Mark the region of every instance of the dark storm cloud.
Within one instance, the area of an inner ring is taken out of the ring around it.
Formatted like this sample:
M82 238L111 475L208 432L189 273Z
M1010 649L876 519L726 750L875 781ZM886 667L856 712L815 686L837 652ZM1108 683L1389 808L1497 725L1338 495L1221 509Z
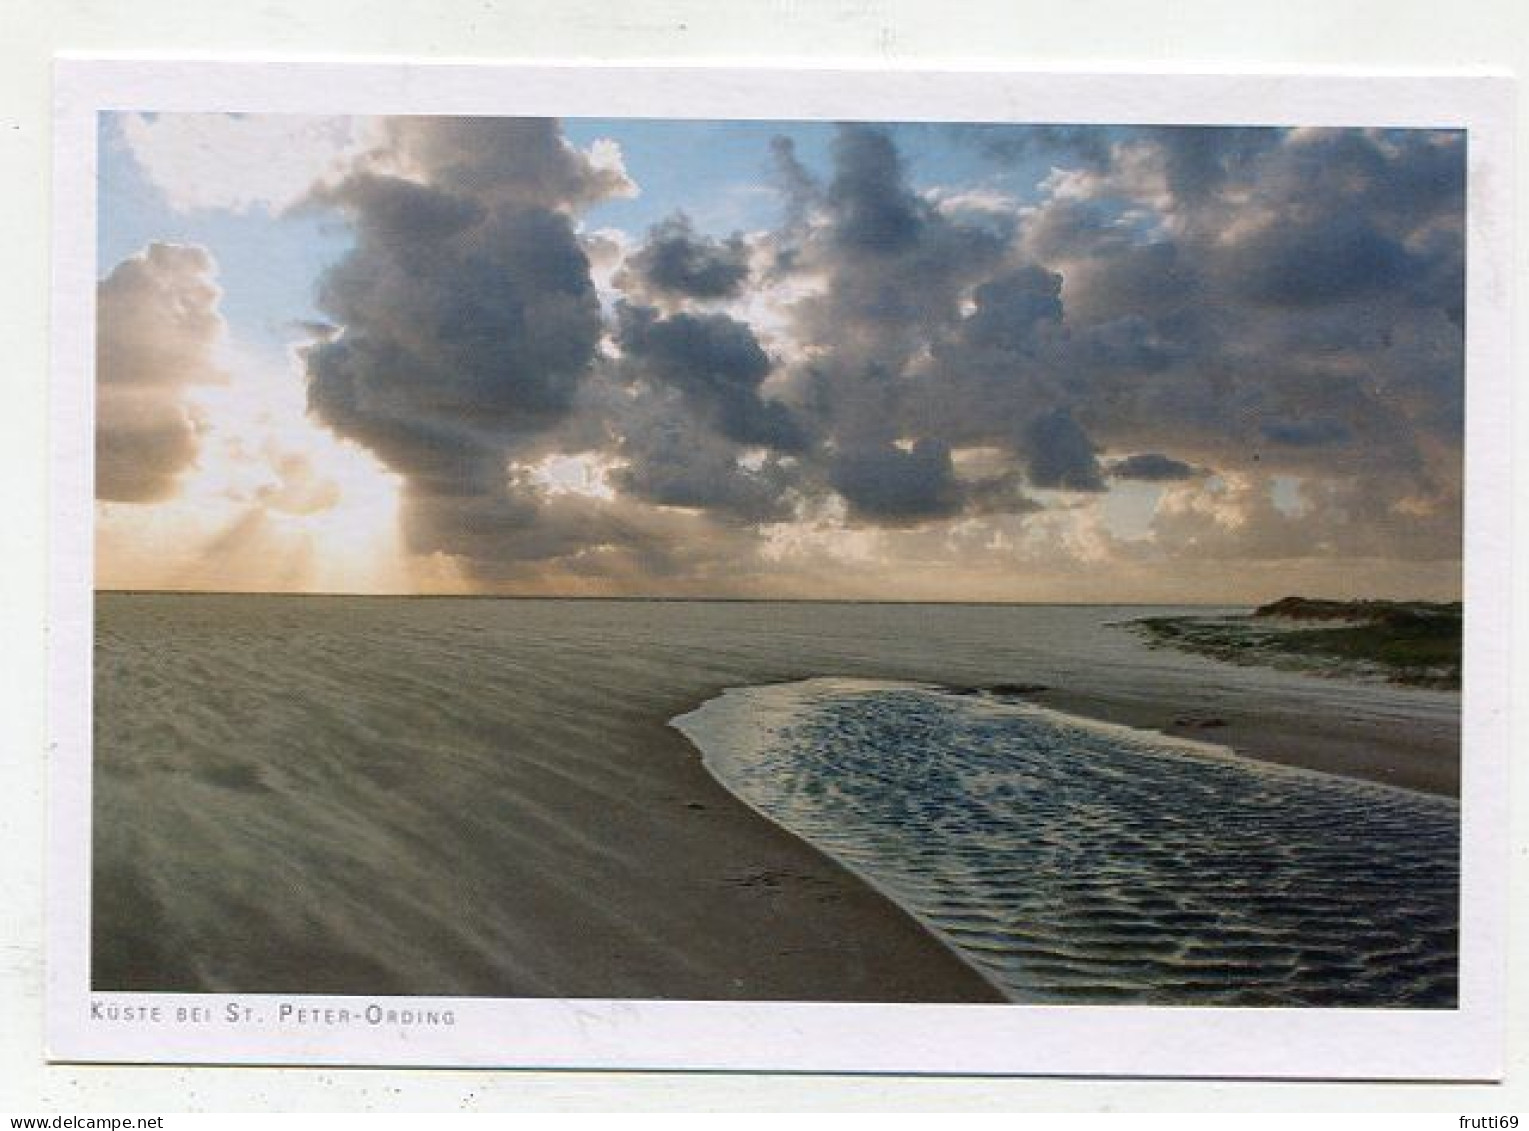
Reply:
M890 133L856 125L842 130L833 148L833 177L814 203L812 230L796 237L794 265L827 281L825 289L799 306L795 332L813 351L793 379L817 434L836 439L839 457L897 478L888 498L909 498L905 513L976 511L973 490L943 487L938 460L928 456L915 477L897 438L921 435L950 449L973 446L1002 448L1034 488L1103 492L1108 453L1176 446L1203 463L1236 468L1261 451L1265 466L1296 475L1326 476L1338 452L1347 470L1395 474L1394 502L1418 488L1425 450L1458 448L1459 343L1432 326L1457 317L1461 294L1459 148L1449 135L1171 128L1099 132L1087 152L1035 133L1025 145L1057 144L1059 162L1085 176L1025 215L1013 237L937 209L912 189ZM863 522L900 513L843 466L828 476ZM1127 474L1179 476L1193 464L1114 461ZM1345 171L1338 177L1315 167L1329 156Z
M1250 183L1256 171L1258 195L1266 201L1300 209L1301 204L1318 209L1359 204L1378 226L1393 233L1414 231L1440 222L1457 229L1465 219L1459 208L1465 193L1465 136L1461 131L1324 129L1302 131L1285 137L1280 146L1247 172Z
M600 337L600 319L585 256L565 215L542 209L490 208L400 180L363 174L346 181L327 198L355 216L358 246L322 278L318 298L320 308L344 328L341 336L315 346L308 355L313 407L324 419L363 431L374 423L373 436L356 435L405 473L415 455L389 439L414 429L428 445L442 428L483 434L488 442L542 429L566 412Z
M660 506L701 510L721 519L751 523L778 521L791 517L791 495L798 481L797 467L771 454L754 467L739 465L736 448L703 428L698 428L681 412L664 412L661 401L645 422L629 421L618 453L626 463L611 474L611 481L623 494Z
M962 492L955 475L949 447L936 439L922 438L907 448L890 445L874 448L857 448L834 453L829 466L830 481L847 503L853 518L889 525L907 525L955 515L962 507Z
M1166 238L1147 243L1100 243L1093 248L1093 262L1080 262L1070 269L1069 309L1075 321L1102 325L1125 319L1150 319L1163 325L1174 325L1180 332L1174 336L1181 339L1186 328L1183 316L1198 317L1202 304L1221 301L1224 297L1207 284L1199 254L1174 239Z
M1041 488L1088 492L1097 492L1106 490L1097 458L1097 449L1081 426L1064 410L1056 410L1032 421L1026 428L1024 437L1028 479L1035 486Z
M698 234L687 216L681 213L666 219L650 229L646 243L627 260L627 277L617 280L619 287L632 294L652 292L662 296L703 299L722 299L738 296L749 276L749 251L741 236L735 235L724 241Z
M198 427L185 394L194 385L221 382L225 377L213 359L213 350L224 331L212 257L200 247L152 243L138 255L118 263L97 288L96 385L96 497L104 501L141 503L164 500L176 494L182 474L193 466L200 450Z
M990 226L943 213L912 190L893 140L883 131L865 126L842 127L832 148L833 173L811 228L795 236L792 264L799 273L820 283L820 289L792 307L791 338L812 355L792 376L814 421L813 432L846 451L879 451L904 436L925 434L927 423L919 419L909 368L962 320L962 305L972 288L1002 270L1009 240ZM1032 300L1045 305L1044 294Z
M480 566L508 553L534 559L567 551L594 534L589 516L561 515L555 529L543 522L545 507L532 491L508 481L505 464L567 418L596 354L603 326L587 260L566 210L617 190L617 178L566 145L554 123L530 120L396 119L388 124L388 146L368 156L368 166L316 191L312 203L341 209L354 223L355 247L323 276L317 304L341 331L306 351L310 409L324 423L364 445L405 478L406 536L416 552L443 551Z
M952 203L946 186L918 191L892 131L859 124L840 128L821 179L782 137L771 144L784 221L775 230L722 240L700 234L681 214L659 223L618 268L620 242L606 239L600 277L613 279L603 320L585 252L599 237L574 231L578 208L629 188L619 168L572 150L553 124L404 119L389 125L387 144L314 199L346 211L356 226L356 247L324 278L319 306L337 328L307 353L313 412L404 475L406 536L415 552L455 554L483 577L507 578L539 561L591 576L611 562L676 577L722 542L686 549L664 539L708 530L735 552L751 526L825 512L836 494L854 525L908 530L963 516L1024 514L1037 508L1026 489L1100 494L1114 479L1170 484L1160 543L1168 553L1423 553L1458 517L1462 401L1463 144L1457 135L1339 130L980 128L969 136L996 156L1057 166L1035 200L995 223L990 212ZM548 494L524 469L551 452L596 455L615 500ZM1273 474L1301 480L1304 512L1286 515L1259 495ZM1183 502L1222 489L1215 508Z
M1161 156L1166 187L1176 200L1191 203L1212 197L1229 181L1235 181L1245 174L1250 161L1280 144L1284 132L1274 128L1172 126L1146 128L1138 132L1156 146Z
M1340 421L1325 419L1281 420L1264 422L1260 429L1264 437L1275 443L1297 447L1324 447L1344 443L1351 438L1351 430Z
M1107 472L1113 478L1149 482L1168 482L1190 480L1204 473L1191 465L1159 453L1140 453L1109 462Z
M988 124L957 127L952 133L957 141L972 144L992 159L1006 163L1029 159L1060 160L1070 165L1094 169L1106 168L1110 159L1110 131L1093 126L1025 125Z
M1281 222L1242 242L1217 260L1222 278L1252 302L1285 307L1324 306L1396 290L1421 277L1421 266L1398 241L1376 230L1364 214L1357 210L1317 217L1310 222L1293 226Z
M620 305L618 343L637 370L656 384L675 388L693 410L710 420L721 434L742 445L760 445L787 451L799 450L806 440L794 415L781 403L760 398L760 386L772 370L772 362L747 324L722 314L695 315L683 313L664 318L651 308Z
M852 251L878 257L894 255L907 249L917 240L930 209L907 185L902 160L890 136L878 129L862 126L841 127L832 144L835 172L826 200L833 219L833 233L838 243Z
M826 217L819 251L822 264L834 275L829 295L833 317L884 323L912 320L925 327L952 319L962 290L987 277L1002 261L1007 242L988 226L945 215L913 190L895 143L885 131L866 125L842 126L832 147L833 175L826 192Z
M965 290L986 278L1003 263L1008 238L988 225L941 213L932 203L914 191L895 143L884 130L860 124L840 128L832 147L833 175L826 191L823 224L815 234L806 265L831 276L827 294L812 306L819 316L812 330L828 343L852 332L862 339L873 335L886 343L888 356L906 352L910 344L899 331L930 331L955 319Z
M1035 329L1038 323L1061 323L1063 310L1061 300L1062 276L1032 264L1024 266L977 286L973 296L975 309L965 324L966 337L972 344L1022 352L1030 349L1035 341Z
M1276 435L1301 422L1338 420L1376 458L1411 466L1422 425L1453 446L1450 407L1462 389L1460 344L1435 327L1455 318L1461 298L1462 151L1451 134L1373 134L1363 131L1195 131L1189 136L1164 127L1124 141L1116 163L1038 210L1024 230L1025 250L1064 275L1065 339L1053 355L1051 369L1102 443L1113 449L1190 441L1209 462L1241 462L1272 421ZM1314 461L1323 445L1341 445L1346 433L1325 425L1306 428ZM1397 349L1402 336L1418 342L1419 349ZM1188 176L1196 162L1215 173Z
M1243 224L1237 239L1203 240L1215 276L1254 303L1299 309L1367 302L1391 315L1398 307L1441 308L1454 315L1463 297L1464 148L1460 135L1447 133L1322 130L1292 134L1281 147L1262 156L1248 171L1246 214L1255 222ZM1347 316L1361 329L1365 312L1348 310Z
M1237 499L1245 518L1191 544L1174 540L1165 524L1163 544L1175 553L1322 555L1458 555L1463 389L1463 144L1455 133L1334 130L1163 130L1121 131L1107 162L1061 157L1059 163L1082 172L1026 217L1006 258L1063 280L1053 308L1038 291L1038 318L1023 287L1016 307L995 300L996 273L972 287L967 317L932 331L928 360L905 366L898 401L901 431L935 435L952 444L1008 444L1032 486L1103 487L1100 460L1115 452L1173 450L1181 465L1251 470L1257 484L1278 473L1315 485L1357 477L1354 490L1309 489L1299 517ZM1180 475L1179 469L1126 457L1107 463L1111 474Z

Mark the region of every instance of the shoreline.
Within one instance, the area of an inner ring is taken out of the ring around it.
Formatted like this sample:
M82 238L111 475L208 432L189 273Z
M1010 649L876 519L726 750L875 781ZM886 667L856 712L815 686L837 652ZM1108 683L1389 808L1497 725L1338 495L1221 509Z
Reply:
M853 928L849 935L836 935L834 949L851 954L863 950L865 961L884 962L897 987L891 994L878 991L866 997L845 994L802 999L815 1001L1009 1004L1001 990L944 938L871 880L790 830L727 788L705 763L703 752L672 724L684 711L662 720L663 731L682 747L686 779L690 770L700 770L699 779L685 784L692 791L703 781L711 797L700 801L740 839L747 828L751 841L768 833L769 861L756 860L749 866L768 865L751 873L785 917L791 916L808 899L820 909L826 904L842 904ZM774 992L750 995L746 1000L797 1000ZM695 704L704 703L729 689L721 685ZM906 962L907 969L894 971L892 967Z
M1283 714L1277 718L1216 714L1213 707L1204 713L1221 724L1209 728L1198 722L1160 724L1164 712L1145 705L1092 692L1058 688L1032 695L1032 702L1100 721L1228 747L1236 754L1251 760L1300 768L1458 800L1460 775L1458 758L1447 761L1436 758L1432 741L1416 738L1404 725L1382 726L1358 724L1334 726L1331 721Z
M708 762L705 749L679 725L680 721L723 695L742 688L727 687L721 689L690 710L670 719L666 725L684 738L711 780L718 788L755 818L777 830L819 857L842 873L846 882L863 886L908 919L917 928L939 945L952 958L983 982L999 1001L1006 1004L1021 1004L1006 993L1000 985L986 974L934 925L923 920L917 913L906 907L873 877L855 868L796 832L728 786L721 776Z
M810 677L806 680L790 680L759 685L732 686L707 699L694 709L671 719L670 726L685 736L714 780L756 815L818 851L885 899L901 908L960 960L992 984L1011 1004L1056 1004L1045 996L1047 983L1033 983L1025 977L1015 978L1016 966L1003 967L1005 974L988 974L983 963L992 959L992 945L986 940L977 952L968 953L950 931L968 931L974 918L983 923L983 928L998 932L1012 913L1009 903L959 905L959 911L953 913L953 922L943 922L942 913L948 910L948 893L930 903L920 903L916 879L911 893L898 894L898 883L908 879L908 872L895 860L905 860L904 856L878 857L856 863L858 849L851 838L846 856L841 856L835 820L812 819L812 802L807 802L807 816L797 815L803 822L799 828L788 814L797 812L794 801L786 801L787 808L777 816L762 799L775 796L777 803L800 793L801 785L788 787L783 797L772 794L772 787L755 780L751 787L749 774L730 780L728 767L747 766L753 759L755 725L764 724L764 734L774 731L778 711L785 711L784 718L795 718L794 708L768 705L780 702L772 693L775 689L787 695L786 703L812 703L814 691L807 691L806 685L823 682L836 683L835 677ZM1167 741L1169 750L1180 743L1191 761L1206 757L1213 764L1239 763L1249 768L1263 766L1263 773L1274 773L1274 781L1310 783L1310 789L1321 790L1320 796L1337 796L1341 798L1365 798L1364 805L1417 805L1425 799L1431 804L1425 812L1438 814L1440 821L1454 824L1448 813L1457 813L1447 795L1386 783L1374 775L1346 775L1293 760L1275 760L1251 757L1241 750L1194 735L1169 735L1160 729L1140 728L1104 718L1100 714L1082 715L1039 704L1035 695L1023 694L1023 702L1042 713L1037 717L1054 717L1068 726L1089 726L1104 734L1118 734L1122 741L1142 741L1149 736L1158 741ZM930 693L937 697L964 697L987 690L982 688L963 688L897 680L854 680L868 691L898 691L903 688ZM782 746L773 738L765 738L763 750L776 750L763 756L780 760L786 782L796 777L789 744ZM1010 829L1024 841L1023 830L1038 821L1044 829L1047 819L1055 819L1055 813L1048 813L1045 805L1040 805ZM1080 775L1089 780L1089 763L1081 763L1072 768L1065 757L1052 761L1056 773L1066 779ZM959 841L941 842L946 845L946 862L952 862L957 874L968 866ZM908 845L916 857L922 854L924 842L915 835ZM823 781L823 770L806 769L809 783ZM872 776L878 776L885 764L873 757ZM1007 691L1000 702L1017 702L1022 696ZM1375 1007L1400 1006L1405 1003L1380 1002ZM792 689L800 689L801 700L791 700ZM950 751L950 747L940 746L939 740L932 740L938 750ZM879 876L877 868L888 867L888 876ZM1011 867L1021 867L1022 857L1015 857ZM1195 1004L1190 1001L1169 1001L1161 1004ZM813 766L813 756L808 752L805 766ZM1033 944L1027 941L1021 949L1029 960L1027 948ZM751 794L757 789L763 790L758 800ZM1043 964L1056 959L1043 954ZM1100 798L1113 796L1106 788ZM1041 890L1046 890L1046 881L1040 879ZM1026 931L1017 938L1032 938ZM717 721L717 712L725 719L733 721ZM1086 753L1089 747L1083 746L1077 752ZM899 769L886 769L895 776ZM1304 763L1313 763L1313 758L1304 758ZM817 787L808 785L809 795ZM1037 922L1048 922L1043 914ZM771 774L771 782L781 779ZM876 818L868 818L874 828ZM1269 993L1268 989L1250 991ZM1313 812L1322 812L1320 804ZM1042 997L1030 997L1039 991ZM1205 944L1214 949L1214 942ZM923 865L913 865L914 871Z
M1102 692L1065 687L1036 686L1009 693L1022 700L1084 719L1227 748L1238 757L1458 800L1459 796L1459 760L1444 761L1436 757L1435 742L1415 738L1410 728L1400 724L1389 727L1363 724L1335 725L1334 720L1281 714L1277 717L1222 716L1213 709L1174 713L1160 705ZM669 720L669 724L728 691L844 676L838 672L819 672L806 675L721 687ZM928 680L911 681L901 676L870 676L857 672L853 678L884 679L890 682L918 682L955 695L989 690ZM1302 678L1325 680L1334 678L1323 674L1302 673Z

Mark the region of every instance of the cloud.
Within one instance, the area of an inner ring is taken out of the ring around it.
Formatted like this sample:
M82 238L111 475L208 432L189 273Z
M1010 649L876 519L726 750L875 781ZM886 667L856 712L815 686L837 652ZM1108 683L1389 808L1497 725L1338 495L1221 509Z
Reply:
M902 160L892 139L884 131L866 126L845 126L838 132L832 146L836 172L827 194L827 204L832 217L834 238L842 246L857 252L880 257L904 252L917 240L927 220L927 206L908 186Z
M319 307L343 329L337 337L314 346L308 355L312 403L323 418L352 431L399 471L413 471L415 440L431 448L441 433L492 446L545 428L566 413L600 336L600 318L583 251L566 216L544 208L485 207L472 200L393 178L359 173L326 196L354 217L358 246L326 274L319 289Z
M964 125L949 131L957 142L972 145L995 161L1006 163L1035 159L1064 162L1089 169L1099 169L1107 166L1111 156L1111 141L1106 130L1093 126L1064 126L1042 125L1019 127L991 124L987 125Z
M590 204L635 191L615 146L581 152L549 121L398 118L381 128L381 142L313 192L310 204L345 212L357 233L354 249L322 280L318 305L333 328L307 351L310 407L322 422L367 447L403 479L404 535L413 553L451 557L485 582L534 577L655 577L677 587L759 568L784 546L818 544L782 531L831 529L892 554L984 553L995 571L1064 560L1100 569L1209 555L1423 555L1458 552L1463 386L1463 144L1451 133L1342 130L980 127L967 137L987 154L1043 179L1009 198L973 183L914 188L898 131L859 124L838 128L821 175L782 137L770 146L783 219L773 230L715 239L674 213L644 239L578 228ZM1125 481L1159 484L1163 513L1128 539L1113 538L1097 499ZM554 491L515 470L561 454L605 467L604 496ZM1275 477L1301 482L1302 511L1289 515L1264 497ZM1027 490L1070 492L1045 514Z
M965 323L964 334L972 345L1024 352L1030 349L1035 340L1037 325L1044 323L1061 323L1063 313L1061 297L1062 276L1033 264L1028 264L976 286L973 293L974 310Z
M1361 475L1378 485L1369 510L1350 514L1351 525L1373 524L1377 537L1397 539L1389 505L1460 477L1463 358L1458 315L1462 293L1463 152L1458 136L1447 132L1331 130L1189 130L1166 128L1121 132L1108 163L1091 167L1029 215L1019 238L1026 254L1064 277L1062 326L1028 359L1015 357L1013 371L1074 414L1100 446L1113 451L1170 448L1201 465L1274 471L1312 479ZM956 369L975 355L949 347L946 359Z
M903 437L925 435L934 422L921 417L918 386L908 380L912 369L959 322L970 291L1004 266L1007 239L988 225L945 214L911 189L897 148L886 131L859 125L840 128L832 148L833 174L807 219L783 236L791 244L791 271L820 282L814 290L791 306L785 334L805 360L785 377L815 425L812 432L846 452L880 452ZM952 447L957 437L943 438Z
M400 176L484 205L549 209L567 212L608 199L633 196L637 189L626 173L618 145L606 138L586 153L568 143L557 120L542 118L515 118L413 116L384 119L382 143L368 153L362 166L386 175Z
M1170 482L1190 480L1205 473L1194 466L1159 453L1142 453L1111 461L1106 468L1107 473L1113 478L1148 482Z
M1180 125L1163 127L1149 127L1140 133L1152 143L1168 196L1175 202L1195 203L1214 197L1226 184L1243 179L1251 162L1279 145L1283 136L1280 130L1263 127L1204 127Z
M194 465L199 451L199 427L186 393L196 385L222 382L226 377L215 361L215 351L225 332L213 258L201 247L155 243L120 263L98 284L96 355L96 495L103 501L145 503L165 500L176 494L182 474Z
M537 558L577 546L594 529L590 517L571 503L548 504L529 486L508 481L509 457L535 452L538 441L566 420L597 353L603 327L589 262L570 220L574 208L626 190L625 175L568 146L554 123L530 119L390 119L384 145L341 180L317 188L309 206L338 208L352 220L355 248L324 275L317 304L340 332L306 350L310 410L327 426L367 447L404 479L405 536L414 552L457 554L480 569L507 555Z
M687 216L680 212L649 229L647 242L627 259L625 276L617 281L630 295L648 294L670 299L688 298L706 300L733 298L740 294L749 275L749 249L740 235L735 235L724 241L698 234Z
M1294 514L1275 504L1274 477L1256 473L1221 473L1202 484L1181 484L1168 488L1151 523L1158 544L1184 560L1239 562L1258 560L1326 559L1375 562L1458 561L1460 548L1459 500L1451 490L1402 496L1374 479L1347 478L1303 479L1300 484L1301 507Z
M778 135L772 138L770 144L773 180L785 203L787 227L796 227L808 222L812 210L821 203L823 194L819 182L798 158L794 143L790 138Z
M334 480L317 472L310 456L301 452L273 451L267 453L268 462L276 476L276 482L263 484L256 490L255 499L261 505L284 513L303 516L319 513L333 508L340 500L340 488Z
M856 125L840 132L826 189L779 143L775 154L788 205L788 222L775 236L790 270L824 281L797 309L787 336L802 352L779 376L813 435L832 445L826 482L844 495L856 521L896 524L930 516L986 513L976 492L943 471L938 448L997 447L1012 463L998 481L1095 494L1107 490L1106 475L1199 485L1203 465L1323 478L1361 473L1376 486L1349 524L1373 524L1374 549L1399 539L1391 512L1410 498L1428 497L1445 510L1459 472L1462 343L1445 328L1459 325L1463 153L1456 136L1441 133L1153 128L1094 132L1065 140L1015 128L1037 155L1050 149L1077 174L1052 178L1049 199L1017 216L1013 228L978 222L970 210L936 206L951 193L915 194L891 133ZM1195 460L1133 457L1101 467L1099 452L1171 448ZM898 444L908 435L929 441L919 462ZM1351 507L1319 492L1313 507ZM1016 490L997 493L1023 511Z
M874 448L858 448L836 453L830 464L830 482L848 503L852 517L899 526L953 516L961 509L962 493L955 476L950 449L939 440L923 438L906 447L890 445Z
M681 313L662 319L649 307L620 306L618 343L636 371L658 385L671 387L680 393L692 411L706 418L723 436L743 445L761 445L785 451L799 451L806 442L800 425L785 404L761 398L760 389L773 364L747 325L722 314L696 315Z
M783 222L763 246L768 253L769 266L766 276L770 281L799 269L803 242L809 237L815 217L823 202L823 187L799 159L792 139L784 136L774 136L770 143L770 181L781 199L784 212Z
M1261 426L1262 435L1273 443L1302 448L1320 448L1344 443L1351 438L1351 430L1340 421L1329 419L1307 419L1303 420L1273 420L1264 422Z
M1274 218L1258 231L1242 239L1216 261L1223 282L1253 302L1278 307L1311 307L1351 301L1398 288L1420 275L1420 267L1398 241L1377 230L1358 209L1317 216L1295 226Z
M366 119L271 114L251 115L198 113L150 114L128 113L117 117L118 136L171 207L179 211L218 210L245 212L258 207L276 213L303 198L314 181L331 175L374 143L373 123Z
M658 401L647 422L626 421L619 454L625 462L610 478L623 495L659 506L701 510L712 517L752 524L787 520L792 516L792 498L799 479L794 465L773 454L761 459L753 467L740 462L737 447L694 425L682 411L664 411L665 401Z
M1037 488L1086 492L1099 492L1106 489L1096 455L1096 448L1086 433L1066 410L1056 410L1032 420L1025 430L1027 460L1026 469L1029 482Z

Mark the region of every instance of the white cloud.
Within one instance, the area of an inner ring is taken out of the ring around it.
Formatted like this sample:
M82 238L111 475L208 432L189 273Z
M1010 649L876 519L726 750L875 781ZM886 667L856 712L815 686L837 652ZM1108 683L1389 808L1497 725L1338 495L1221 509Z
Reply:
M619 142L609 138L598 138L593 141L586 153L591 166L595 169L614 176L619 183L610 195L615 198L631 199L640 196L640 188L630 176L625 166L623 153Z
M1009 193L987 186L978 186L967 188L956 188L937 186L925 190L922 195L939 210L948 215L958 216L963 213L989 213L1007 218L1015 216L1020 207L1020 201Z
M195 114L125 115L120 119L121 137L151 181L162 191L170 206L180 211L220 209L241 212L263 207L275 213L299 200L315 182L325 178L374 144L376 125L369 119L286 115Z
M511 475L523 475L532 483L550 495L572 494L609 501L616 497L607 477L617 464L611 459L594 455L564 455L555 453L532 465L512 464Z
M214 357L225 336L215 262L202 247L155 243L117 265L98 286L97 365L97 493L102 499L137 503L157 501L175 495L182 475L197 462L203 425L186 394L196 385L221 383L227 378Z

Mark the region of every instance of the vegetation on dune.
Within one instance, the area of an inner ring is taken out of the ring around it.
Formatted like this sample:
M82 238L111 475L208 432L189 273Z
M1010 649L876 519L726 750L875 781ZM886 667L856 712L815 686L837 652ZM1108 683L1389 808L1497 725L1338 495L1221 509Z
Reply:
M1458 632L1463 607L1461 603L1403 602L1376 600L1341 601L1296 597L1292 596L1261 606L1254 611L1253 616L1262 618L1279 617L1301 620L1343 620L1405 625L1426 622L1433 624L1453 624Z
M1375 675L1405 685L1450 689L1460 688L1462 611L1461 603L1370 601L1334 601L1289 596L1240 617L1155 617L1138 622L1154 641L1235 663L1268 665L1334 675Z

